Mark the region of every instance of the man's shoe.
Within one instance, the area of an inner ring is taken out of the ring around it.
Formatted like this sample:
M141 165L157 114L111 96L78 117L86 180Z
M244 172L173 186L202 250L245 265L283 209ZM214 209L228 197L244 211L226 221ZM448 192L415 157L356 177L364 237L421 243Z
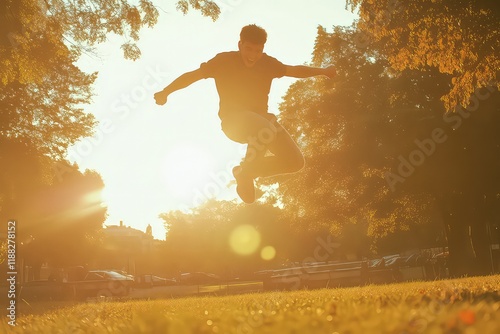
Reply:
M232 171L234 177L235 177L237 184L236 190L238 194L242 201L248 204L255 202L255 197L256 197L255 193L254 180L252 177L245 175L241 166L235 166Z

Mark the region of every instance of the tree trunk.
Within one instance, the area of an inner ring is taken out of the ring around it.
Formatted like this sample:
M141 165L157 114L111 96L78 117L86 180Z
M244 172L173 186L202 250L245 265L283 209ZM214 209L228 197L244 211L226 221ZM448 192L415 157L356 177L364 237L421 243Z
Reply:
M490 247L490 243L488 231L488 215L483 201L479 200L472 200L468 197L461 195L454 195L447 199L443 211L444 215L443 219L447 236L449 255L448 266L451 277L487 275L493 273Z

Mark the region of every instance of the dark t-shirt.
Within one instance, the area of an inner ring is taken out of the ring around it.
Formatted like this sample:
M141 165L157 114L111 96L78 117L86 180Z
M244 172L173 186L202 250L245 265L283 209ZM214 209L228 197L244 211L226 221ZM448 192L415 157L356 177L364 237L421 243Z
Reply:
M265 54L257 61L253 67L246 67L238 51L218 53L216 56L207 62L201 64L200 69L202 71L204 78L214 78L219 96L220 100L219 105L219 116L222 120L226 114L242 111L250 111L262 114L268 113L268 97L272 80L284 76L286 69L285 65L276 59Z

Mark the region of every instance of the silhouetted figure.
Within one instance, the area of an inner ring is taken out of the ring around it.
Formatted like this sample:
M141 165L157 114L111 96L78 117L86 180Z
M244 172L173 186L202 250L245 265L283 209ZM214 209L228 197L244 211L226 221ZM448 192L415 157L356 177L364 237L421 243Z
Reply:
M265 30L255 25L247 25L241 29L238 51L218 53L215 57L204 63L198 69L183 74L154 96L158 105L164 105L167 101L168 95L201 79L214 78L220 101L218 114L221 120L221 128L228 138L239 143L248 144L245 157L240 165L233 168L233 174L236 180L238 194L245 203L255 202L254 178L265 177L280 174L297 172L304 167L304 158L298 147L287 132L277 121L277 117L268 111L268 96L273 78L287 77L304 78L321 75L331 78L336 74L334 67L320 68L305 66L292 66L286 65L262 52L268 35ZM268 151L273 155L266 155Z

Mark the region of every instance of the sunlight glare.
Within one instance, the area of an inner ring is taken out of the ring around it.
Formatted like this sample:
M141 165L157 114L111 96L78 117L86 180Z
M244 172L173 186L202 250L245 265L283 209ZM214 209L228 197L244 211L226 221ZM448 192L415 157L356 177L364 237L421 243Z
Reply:
M101 193L101 202L103 207L108 207L109 205L110 200L113 198L110 188L105 186L102 190Z
M177 196L185 196L192 193L192 189L202 188L208 180L208 174L212 164L212 160L208 154L202 150L191 146L180 146L168 152L164 160L163 171L163 179L170 193Z

